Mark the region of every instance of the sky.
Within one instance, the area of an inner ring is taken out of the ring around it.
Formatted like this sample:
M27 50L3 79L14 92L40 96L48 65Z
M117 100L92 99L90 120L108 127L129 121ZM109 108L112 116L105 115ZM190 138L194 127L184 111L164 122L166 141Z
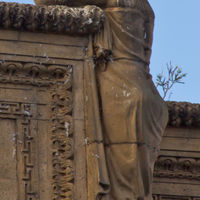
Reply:
M200 86L200 70L199 66L200 52L200 22L199 24L200 14L199 10L200 6L200 0L149 0L151 5L154 10L156 18L155 21L154 38L150 68L155 82L156 75L162 72L165 74L166 70L166 64L171 62L173 66L179 66L185 74L187 72L187 76L182 80L186 83L184 84L177 84L172 88L171 92L172 92L171 96L166 98L166 100L177 101L187 101L193 103L200 103L200 92L197 91ZM12 2L27 3L34 4L33 0L3 0L7 2ZM161 90L158 88L161 94L162 96Z
M156 16L155 23L154 36L153 49L150 68L151 68L151 72L154 78L158 73L163 71L166 67L166 63L170 62L174 65L178 65L187 75L184 80L185 84L184 85L180 84L176 85L173 89L173 93L170 100L183 101L187 101L195 103L200 103L200 92L197 91L200 86L200 70L199 66L200 52L199 48L200 46L200 28L199 24L200 14L199 10L200 6L200 0L149 0L154 10Z

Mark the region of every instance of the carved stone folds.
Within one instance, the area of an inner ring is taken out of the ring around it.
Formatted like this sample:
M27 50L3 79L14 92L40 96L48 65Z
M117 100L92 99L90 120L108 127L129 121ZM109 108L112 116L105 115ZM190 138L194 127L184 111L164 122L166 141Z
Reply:
M103 11L99 8L95 6L87 6L83 8L71 8L64 6L37 6L26 4L10 3L0 2L0 28L21 30L47 32L66 33L89 34L98 31L100 27L101 27L105 17Z

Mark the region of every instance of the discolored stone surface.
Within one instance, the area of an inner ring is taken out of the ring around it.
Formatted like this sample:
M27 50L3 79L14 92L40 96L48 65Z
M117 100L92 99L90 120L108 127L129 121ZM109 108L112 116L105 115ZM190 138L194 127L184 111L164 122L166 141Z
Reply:
M52 32L57 33L80 34L86 34L93 33L99 30L102 26L105 16L102 10L95 6L86 6L83 8L72 8L65 6L35 6L30 4L26 4L10 3L0 2L0 28L7 29L12 29L28 31L37 32Z
M102 119L99 114L98 102L99 98L97 91L95 78L91 35L77 36L81 32L77 23L68 33L62 25L69 23L66 19L62 21L63 12L72 16L72 24L82 17L85 22L95 13L103 13L99 8L89 7L82 9L69 8L60 6L38 6L0 3L1 12L0 27L0 141L0 199L11 200L37 200L65 199L76 200L94 200L94 196L100 191L109 194L109 189L112 185L107 178L119 167L123 168L131 180L137 180L138 173L132 174L126 169L137 168L138 161L137 152L139 152L135 141L127 145L127 141L120 143L108 143L105 132L101 135L106 126L119 128L113 138L118 139L124 135L119 131L123 124L123 117L113 118L118 110L121 117L126 105L134 99L127 90L115 89L107 85L106 91L110 89L120 96L120 101L127 100L125 105L115 106L116 101L107 101L110 106L107 117L110 125L103 126L102 130L95 127L101 127ZM199 104L168 102L169 118L168 126L161 141L161 150L155 164L153 185L153 200L200 200L199 188L200 184L199 175L200 162L199 157L199 144L200 140L199 129ZM104 15L98 15L96 22L90 26L83 25L84 33L96 32ZM119 158L119 155L126 155L121 161L119 166L111 168L110 152L115 152L115 159ZM104 76L105 72L109 73L103 65L97 73L99 80ZM118 192L126 196L127 187L124 191L120 185ZM108 67L112 68L112 65L120 67L119 63L114 60ZM149 48L145 62L149 63L150 49ZM108 160L112 173L105 168ZM113 93L108 93L104 96L109 99ZM97 51L95 55L101 55L102 51ZM123 67L127 67L128 62L124 62ZM147 109L143 109L147 118ZM126 165L129 161L135 165ZM118 86L122 79L117 79ZM144 13L144 6L140 11ZM142 97L137 90L138 97ZM45 21L37 21L41 18ZM67 33L72 35L62 34Z
M0 42L2 42L0 49L0 126L0 153L1 157L0 164L1 169L0 176L0 198L8 200L19 199L45 200L65 198L66 199L86 199L85 195L86 191L86 182L84 160L79 158L85 158L84 151L84 138L83 99L81 91L83 91L83 82L82 75L83 61L85 54L85 47L88 41L86 37L72 37L64 35L57 36L53 34L49 34L0 30ZM71 54L65 55L62 51L71 52ZM74 151L74 145L76 145L76 149Z
M16 129L16 124L15 120L1 119L0 122L1 131L0 138L0 170L0 198L2 199L6 199L10 200L14 199L18 196L17 189L18 191L18 186L16 170L17 164L17 155L16 138L17 134Z

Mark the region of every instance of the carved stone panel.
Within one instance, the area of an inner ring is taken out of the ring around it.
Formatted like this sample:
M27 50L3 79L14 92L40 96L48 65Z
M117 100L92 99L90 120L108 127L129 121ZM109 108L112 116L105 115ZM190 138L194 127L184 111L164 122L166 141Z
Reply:
M179 127L168 127L166 130L162 141L160 154L155 164L154 169L154 175L153 192L155 200L196 200L200 199L200 189L199 191L200 183L200 170L199 147L199 143L200 133L197 127L192 128L183 126ZM181 107L184 103L180 103ZM189 108L188 112L192 110ZM193 107L196 108L196 105ZM183 112L187 113L186 111Z
M195 198L191 197L181 196L176 196L170 195L172 196L168 195L154 195L153 198L153 200L198 200L198 199L194 197Z
M68 65L41 65L32 63L16 62L4 62L0 64L0 157L0 199L13 200L50 200L73 199L73 183L74 179L73 170L73 135L72 112L72 66Z
M1 129L0 134L0 184L0 199L7 199L9 200L16 199L18 187L17 189L17 183L16 168L17 164L16 159L16 153L15 132L15 122L14 120L2 119L4 120L0 120L0 125Z
M184 179L189 180L195 180L200 181L200 159L198 158L187 158L164 156L159 156L154 168L154 177L167 178L179 179L184 180Z

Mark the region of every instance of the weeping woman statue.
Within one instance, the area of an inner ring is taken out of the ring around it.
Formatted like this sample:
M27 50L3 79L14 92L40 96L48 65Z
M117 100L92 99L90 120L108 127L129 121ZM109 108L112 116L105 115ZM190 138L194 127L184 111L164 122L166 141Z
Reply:
M154 14L147 0L73 0L71 3L66 0L35 0L38 5L44 3L49 5L54 4L60 4L70 6L96 5L102 8L106 14L106 21L103 29L94 36L94 47L97 65L96 72L101 110L103 143L106 167L108 179L107 183L108 189L104 194L96 196L88 200L151 200L152 193L151 188L154 163L157 157L162 136L167 123L168 115L167 109L162 99L158 93L152 81L152 78L149 72L149 63L153 36Z

